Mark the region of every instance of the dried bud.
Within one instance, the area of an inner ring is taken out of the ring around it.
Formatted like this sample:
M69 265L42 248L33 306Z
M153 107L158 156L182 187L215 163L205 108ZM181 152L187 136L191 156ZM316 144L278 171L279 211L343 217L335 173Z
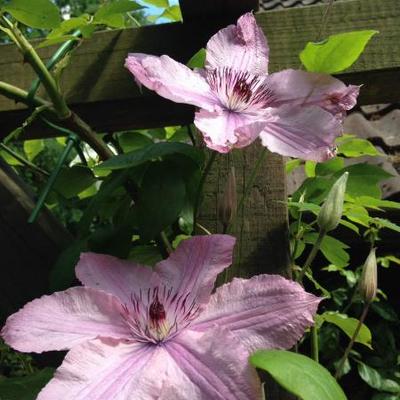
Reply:
M235 168L231 167L227 182L225 187L221 201L219 203L218 212L219 218L222 223L225 229L226 229L236 213L237 209L237 194L235 172Z
M348 176L348 172L345 172L333 185L323 205L322 206L317 219L318 224L321 230L328 232L336 228L338 225L342 216L343 209L344 197Z
M375 252L376 249L372 249L369 254L364 264L360 281L359 286L360 293L363 299L368 303L372 302L376 296L377 288L377 264Z

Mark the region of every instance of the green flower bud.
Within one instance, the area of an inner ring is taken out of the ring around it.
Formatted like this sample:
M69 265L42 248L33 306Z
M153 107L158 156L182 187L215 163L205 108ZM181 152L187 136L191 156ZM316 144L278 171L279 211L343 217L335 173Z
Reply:
M363 299L368 303L372 302L376 296L377 288L377 264L375 252L376 249L372 249L369 254L364 264L360 281L359 286L360 293Z
M348 176L348 172L345 172L333 185L323 205L322 206L317 219L318 224L321 230L328 232L336 228L338 225L342 216L343 208L344 198Z
M234 217L236 213L237 209L237 193L235 172L235 168L232 166L226 184L221 201L219 203L218 212L219 218L223 225L225 230L226 229Z

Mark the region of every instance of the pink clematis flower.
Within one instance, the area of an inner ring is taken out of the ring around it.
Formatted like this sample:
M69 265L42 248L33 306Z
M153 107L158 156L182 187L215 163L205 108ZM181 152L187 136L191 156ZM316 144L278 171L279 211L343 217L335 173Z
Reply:
M329 75L310 73L302 71L286 70L268 75L269 50L265 36L258 26L252 13L248 13L239 18L237 25L231 25L221 30L210 39L207 45L205 69L192 70L165 55L159 57L137 53L129 54L125 65L135 77L138 83L175 102L190 104L199 108L195 115L194 123L201 132L208 147L222 153L247 146L260 136L263 144L274 152L284 155L319 161L323 161L333 156L334 139L342 133L342 120L344 113L355 105L359 90L359 86L348 86Z
M154 269L100 254L84 253L76 268L76 274L85 287L76 287L34 300L8 319L1 335L7 343L19 351L40 352L51 350L70 350L53 378L40 392L37 400L55 400L67 398L71 400L253 400L261 398L260 383L253 368L249 366L247 358L251 351L262 348L290 348L300 337L306 328L311 325L320 299L305 292L301 286L279 276L262 275L247 279L236 279L211 293L217 275L231 264L235 239L227 235L195 236L184 241L168 259L157 264Z

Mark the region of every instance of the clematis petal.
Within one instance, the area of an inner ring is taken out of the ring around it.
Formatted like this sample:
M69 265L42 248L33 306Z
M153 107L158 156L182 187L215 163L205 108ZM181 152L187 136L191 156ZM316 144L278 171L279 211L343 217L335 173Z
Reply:
M72 349L65 358L62 364L57 370L54 377L42 390L39 394L37 400L47 400L64 399L67 393L68 400L98 400L111 399L115 400L142 399L146 397L136 397L126 392L130 381L138 379L143 369L151 359L153 354L152 348L143 343L127 343L110 339L96 339L82 344Z
M204 333L189 331L185 331L171 341L166 344L165 348L188 378L200 389L201 395L198 399L205 400L224 400L228 399L243 400L261 400L261 386L255 370L248 363L249 352L236 338L231 332L216 328ZM181 399L193 399L188 396ZM226 348L229 342L229 349Z
M159 283L159 279L156 273L150 268L130 261L122 260L112 256L87 252L89 253L82 253L79 261L76 267L76 277L86 286L101 289L118 297L122 303L127 304L131 302L131 297L133 292L139 292L141 288L145 290L150 287L155 286Z
M260 348L273 349L287 349L294 345L303 334L305 329L313 324L313 317L316 312L320 299L313 295L308 293L298 284L276 275L259 275L247 280L235 278L232 282L218 288L205 309L196 322L190 328L199 331L207 331L216 326L223 327L232 332L250 352Z
M37 400L46 400L63 399L68 392L68 400L103 400L107 399L118 400L188 400L203 400L200 389L187 377L166 350L164 346L153 346L143 343L129 343L107 339L100 339L87 342L71 350L67 355L62 365L56 372L55 376L40 393Z
M196 304L206 303L209 298L215 282L217 275L232 263L232 255L235 242L235 238L228 235L211 235L209 236L196 236L181 242L176 251L171 254L169 258L158 263L154 268L164 283L178 290L182 294L191 294L196 300Z
M335 155L335 138L342 134L342 124L338 119L328 112L316 106L302 107L292 107L287 105L272 110L270 116L266 120L260 135L263 145L273 152L286 156L295 157L308 160L312 160L320 162L325 161Z
M200 72L193 71L184 65L175 61L166 55L159 57L138 53L133 53L128 55L125 65L139 83L156 92L161 96L178 103L182 103L194 105L209 110L213 110L220 103L210 89L209 85Z
M289 69L280 72L274 73L268 76L267 83L274 96L275 100L274 105L277 106L285 104L299 105L303 106L312 105L316 105L321 107L333 114L341 116L345 111L349 110L355 106L360 87L352 85L347 86L341 81L329 75Z
M268 71L268 62L269 50L266 38L262 31L258 26L252 13L246 13L238 19L237 25L230 25L216 33L208 42L206 52L206 68L211 69L225 67L240 71L249 72L255 74L266 74Z
M98 336L114 338L130 338L130 331L121 316L123 308L115 297L104 292L89 288L75 287L62 292L58 292L48 296L44 296L27 304L19 311L8 318L1 335L8 345L20 351L29 352L39 352L55 350L65 350Z
M254 123L255 118L247 115L228 111L211 112L203 110L198 111L200 112L196 112L194 123L198 129L202 132L207 147L221 153L226 153L235 148L240 148L245 147L252 143L263 129L263 125Z

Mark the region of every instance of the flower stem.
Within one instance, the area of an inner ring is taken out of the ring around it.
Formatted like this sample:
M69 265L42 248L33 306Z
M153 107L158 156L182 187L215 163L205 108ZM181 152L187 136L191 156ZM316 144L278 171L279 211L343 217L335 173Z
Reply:
M160 232L160 237L164 247L168 254L170 254L173 252L173 248L164 230Z
M33 101L33 106L50 106L50 103L36 95L30 102L28 92L24 90L12 85L2 81L0 81L0 94L4 95L4 96L16 101L16 102L20 102L30 106L32 106Z
M194 230L197 225L197 221L198 213L200 205L201 198L205 182L213 164L218 154L217 152L213 151L210 156L201 176L196 196L193 213L193 228Z
M265 159L267 154L267 150L264 146L261 151L261 152L252 171L248 181L243 191L243 193L238 203L237 212L232 221L230 225L226 227L226 232L230 232L235 225L239 211L243 217L244 211L245 201L251 189L258 174L259 170Z
M318 329L314 324L311 328L311 355L313 360L317 362L319 362L319 348L318 333Z
M313 246L313 247L306 260L306 261L297 278L298 283L302 283L304 276L308 271L309 268L316 256L321 246L321 244L326 234L325 230L320 230L316 241Z
M369 302L365 304L362 314L358 322L357 326L347 347L345 350L344 354L340 361L335 374L335 379L339 379L341 376L342 371L345 363L353 346L362 326L368 313L370 304Z
M3 143L0 143L0 148L22 164L27 167L38 173L47 177L49 176L49 173L41 168L37 166L14 151Z
M60 119L68 117L71 112L59 91L57 84L54 78L30 43L18 28L3 16L3 19L13 34L12 38L16 43L24 57L24 58L32 67L40 79L47 92Z

